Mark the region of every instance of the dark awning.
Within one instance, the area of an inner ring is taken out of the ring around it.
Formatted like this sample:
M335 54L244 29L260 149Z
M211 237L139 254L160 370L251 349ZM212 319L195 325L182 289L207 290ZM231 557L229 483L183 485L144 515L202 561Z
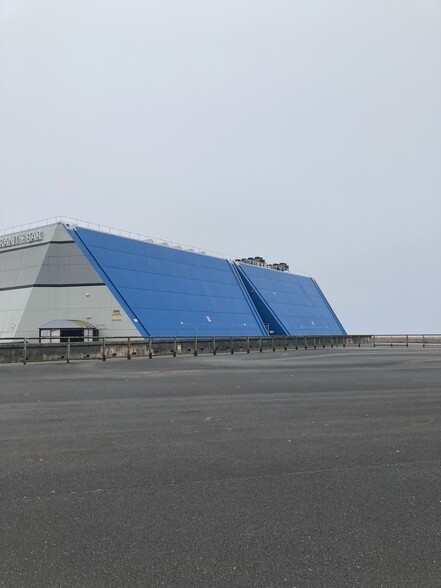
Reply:
M48 322L38 328L41 330L44 329L46 330L65 329L96 329L96 327L90 323L81 320L61 319L57 319Z

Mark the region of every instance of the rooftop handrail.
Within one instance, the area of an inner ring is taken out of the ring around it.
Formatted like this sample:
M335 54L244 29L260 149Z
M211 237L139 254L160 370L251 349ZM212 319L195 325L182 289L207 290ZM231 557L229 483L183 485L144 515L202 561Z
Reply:
M122 236L142 241L150 240L157 245L168 246L174 248L180 247L184 250L191 250L197 253L204 254L209 254L212 256L233 260L233 256L229 256L222 253L203 249L192 246L174 242L167 239L160 238L118 228L70 217L62 216L54 216L32 222L6 228L0 230L0 236L7 235L12 233L40 228L50 224L61 223L76 226L107 233L118 236Z
M156 245L180 249L186 251L228 260L232 262L239 257L229 255L215 251L200 248L190 245L174 242L167 239L160 238L118 228L70 217L62 216L54 216L32 222L0 229L0 236L3 236L23 231L37 229L52 224L61 223L80 227L138 240L143 241L151 242ZM309 274L297 271L289 271L288 273L309 277Z

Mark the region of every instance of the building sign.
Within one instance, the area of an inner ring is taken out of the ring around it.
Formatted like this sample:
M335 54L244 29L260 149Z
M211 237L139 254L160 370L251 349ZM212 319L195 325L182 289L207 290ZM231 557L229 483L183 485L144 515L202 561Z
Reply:
M112 321L121 321L121 317L122 318L120 310L113 310L112 315Z
M37 230L23 233L16 235L12 235L8 236L0 237L0 248L4 248L9 247L26 244L32 243L43 239L43 232L39 230Z

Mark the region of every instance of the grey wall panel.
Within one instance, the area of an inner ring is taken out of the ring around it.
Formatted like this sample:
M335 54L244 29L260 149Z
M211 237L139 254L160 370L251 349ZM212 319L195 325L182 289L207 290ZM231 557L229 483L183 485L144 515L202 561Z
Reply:
M65 228L64 224L62 223L57 223L54 225L54 229L51 241L68 241L72 240L72 239L69 233Z
M52 243L50 244L37 279L35 285L65 285L88 284L103 284L102 280L84 256L76 244L73 241L69 243Z
M95 284L102 283L101 279L74 242L70 241L69 243L46 243L4 251L0 252L0 290L26 287L34 285L47 285L52 284L56 285Z
M41 238L38 242L0 248L0 337L37 337L39 326L52 319L81 319L92 323L105 335L130 334L135 335L139 333L82 253L62 224L41 227Z
M98 328L100 336L139 336L139 332L111 293L105 286L87 286L83 287L60 287L54 288L48 287L32 288L26 301L24 311L13 335L8 336L25 337L38 337L39 328L48 321L61 319L86 321ZM119 314L118 320L114 320L116 310Z
M0 289L20 287L34 284L36 280L49 246L49 244L44 244L37 247L30 247L0 252Z
M24 311L27 305L31 292L31 288L16 290L0 291L0 337L12 337L16 336L16 332L19 324L22 319Z

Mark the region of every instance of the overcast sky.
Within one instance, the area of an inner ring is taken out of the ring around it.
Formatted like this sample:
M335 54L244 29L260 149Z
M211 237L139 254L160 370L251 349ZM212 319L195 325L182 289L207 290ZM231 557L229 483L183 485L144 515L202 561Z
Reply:
M441 0L265 0L0 0L0 228L60 215L69 216L240 257L261 255L271 262L286 261L295 270L314 276L349 333L441 332Z

